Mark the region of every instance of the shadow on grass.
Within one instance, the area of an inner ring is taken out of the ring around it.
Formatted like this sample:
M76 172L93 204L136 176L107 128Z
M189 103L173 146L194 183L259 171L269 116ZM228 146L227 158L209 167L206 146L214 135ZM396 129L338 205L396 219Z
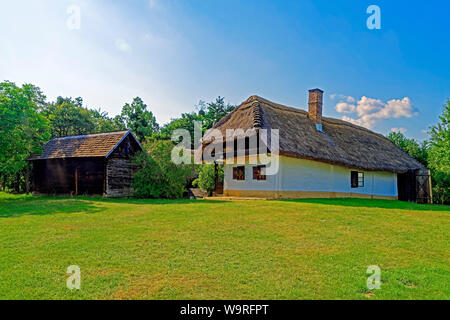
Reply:
M89 197L87 196L79 197L57 196L45 196L17 195L0 193L0 218L17 217L23 215L44 215L62 213L86 213L88 214L99 213L109 208L100 204L105 203L129 204L140 205L157 205L172 204L170 205L203 204L218 203L223 201L209 200L200 200L181 199L177 200L157 199L141 199L129 198L113 199L96 196Z
M343 206L354 207L377 208L391 209L408 210L431 211L446 211L450 213L450 206L446 205L423 204L419 204L400 201L388 200L368 199L346 198L338 198L334 199L297 199L283 200L281 201L304 203L327 205Z
M47 215L61 213L97 213L103 211L104 208L95 205L95 203L91 201L78 201L74 199L66 199L62 201L64 199L48 200L44 201L43 199L27 199L25 200L19 200L15 201L11 200L0 200L0 219L2 218L17 217L27 215Z

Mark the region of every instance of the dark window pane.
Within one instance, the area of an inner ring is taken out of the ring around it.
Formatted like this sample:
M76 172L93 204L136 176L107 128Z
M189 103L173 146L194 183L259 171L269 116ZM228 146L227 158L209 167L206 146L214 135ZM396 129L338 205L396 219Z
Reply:
M234 167L233 170L233 180L245 180L245 167L243 166L239 166L241 167Z
M358 186L358 172L356 171L351 171L351 188L357 188Z

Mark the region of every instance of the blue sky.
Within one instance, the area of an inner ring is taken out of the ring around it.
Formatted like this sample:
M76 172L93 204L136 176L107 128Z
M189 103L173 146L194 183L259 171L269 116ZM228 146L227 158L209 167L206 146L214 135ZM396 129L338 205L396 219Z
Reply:
M319 87L325 91L324 115L348 120L385 134L396 128L407 135L421 140L427 136L423 131L436 122L446 100L450 98L450 3L446 1L304 1L273 1L151 0L131 1L82 0L12 1L0 0L0 80L10 80L20 84L25 82L39 85L51 101L58 96L81 96L89 107L100 107L115 116L124 104L136 96L142 97L161 124L188 111L200 100L210 101L219 95L236 105L255 93L279 103L305 109L307 104L307 89ZM381 30L369 30L366 25L368 5L377 4L381 10ZM66 11L73 5L80 9L80 28L72 30L66 25L72 15Z

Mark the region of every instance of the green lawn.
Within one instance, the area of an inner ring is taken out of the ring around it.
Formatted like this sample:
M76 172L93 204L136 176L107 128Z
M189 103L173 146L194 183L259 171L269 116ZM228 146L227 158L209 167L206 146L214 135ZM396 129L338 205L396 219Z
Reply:
M284 201L216 201L110 200L99 198L59 198L20 196L0 194L0 298L5 299L430 299L450 299L450 207L434 205L418 205L392 201L343 199ZM66 270L69 265L80 265L82 278L81 291L66 289ZM372 264L381 267L381 290L369 291L366 286L366 268Z

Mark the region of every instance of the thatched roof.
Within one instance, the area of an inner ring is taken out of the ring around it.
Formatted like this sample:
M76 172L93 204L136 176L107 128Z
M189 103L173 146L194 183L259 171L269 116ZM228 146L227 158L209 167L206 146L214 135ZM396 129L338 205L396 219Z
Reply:
M380 134L375 133L365 128L337 119L322 117L322 132L317 130L315 124L308 116L308 112L298 109L277 104L257 96L252 96L232 112L215 124L214 129L219 129L225 137L226 129L279 129L280 141L280 155L313 160L366 170L377 171L403 172L409 169L416 169L423 168L423 165L398 148L395 144ZM205 137L204 142L208 143L209 138Z
M97 157L108 157L125 138L129 135L133 136L136 139L130 131L118 131L114 132L64 137L62 138L54 138L44 145L43 152L41 156L34 156L28 160L60 159L61 158L74 158Z

